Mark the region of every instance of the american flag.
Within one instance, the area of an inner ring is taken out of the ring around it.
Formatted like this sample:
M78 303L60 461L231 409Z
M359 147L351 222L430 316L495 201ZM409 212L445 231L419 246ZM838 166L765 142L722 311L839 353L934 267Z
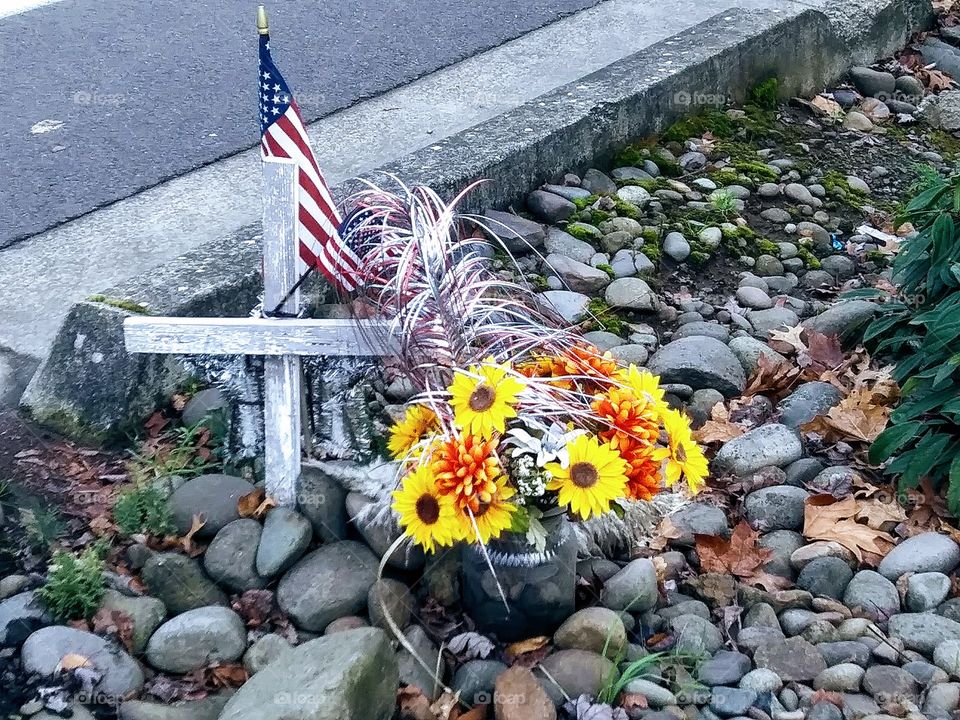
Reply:
M283 78L273 63L270 52L269 35L261 33L259 49L259 112L261 132L261 154L263 159L274 158L292 159L298 167L298 218L297 235L300 257L308 267L316 269L341 291L348 292L356 288L359 261L355 253L343 241L339 230L341 221L338 210L313 154L298 106Z

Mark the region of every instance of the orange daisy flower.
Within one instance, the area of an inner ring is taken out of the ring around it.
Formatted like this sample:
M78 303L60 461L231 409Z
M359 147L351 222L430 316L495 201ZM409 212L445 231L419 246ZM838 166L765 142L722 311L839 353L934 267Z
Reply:
M601 420L608 424L608 428L600 433L601 438L609 441L618 436L627 439L643 442L651 446L657 442L660 430L659 413L654 402L650 398L637 394L628 388L613 386L600 395L591 403L591 407Z
M621 369L609 352L601 354L596 347L589 345L574 346L562 354L553 358L552 377L565 379L560 382L566 386L572 385L572 381L569 377L585 376L588 378L609 379L615 376Z
M498 479L504 474L495 453L496 439L483 440L473 434L442 440L438 443L432 454L431 465L440 492L452 496L456 507L461 510L468 507L475 515L479 513L481 506L490 504L498 492Z
M660 473L662 463L654 458L656 448L648 444L622 438L611 443L618 449L621 457L627 462L626 474L627 478L626 495L629 499L638 500L650 500L661 491Z

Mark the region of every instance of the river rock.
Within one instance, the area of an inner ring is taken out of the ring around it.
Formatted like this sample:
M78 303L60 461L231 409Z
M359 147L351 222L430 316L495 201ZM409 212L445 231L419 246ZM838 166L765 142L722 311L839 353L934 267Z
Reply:
M403 629L408 625L415 609L415 601L409 589L404 583L388 578L382 578L374 583L370 588L367 599L368 613L371 625L385 629L390 633L389 624L386 618L387 613L398 628Z
M838 302L820 314L802 322L804 327L828 335L835 335L845 339L850 339L874 316L878 309L877 305L866 300L859 300L855 299Z
M392 514L386 515L367 512L372 504L371 500L360 493L350 492L346 499L347 514L369 547L381 558L401 535L402 531ZM427 556L420 547L410 542L405 542L393 552L388 561L388 565L404 570L417 570L424 566Z
M691 247L688 241L681 233L675 231L667 234L664 240L663 250L666 254L677 262L681 262L687 259L691 252Z
M533 672L557 707L565 702L564 692L567 697L575 698L583 694L596 695L615 668L613 663L599 654L577 649L564 649L548 655L540 664L545 672ZM561 687L558 689L553 680Z
M722 717L737 717L744 716L757 700L757 694L750 690L718 686L713 687L709 705L710 710Z
M747 520L753 528L764 532L776 530L798 530L803 526L804 504L809 494L803 489L788 485L780 485L761 489L747 495L744 504Z
M611 659L615 659L625 648L627 643L626 632L623 621L617 613L605 607L589 607L576 612L564 621L554 635L554 645L560 649L569 648L585 650L602 654Z
M803 453L803 447L799 436L796 431L782 424L768 424L756 428L724 444L714 457L714 463L719 469L731 472L739 476L745 476L767 466L784 466L800 458Z
M811 681L827 667L823 658L814 646L801 637L792 637L781 642L768 644L757 648L754 654L754 661L757 667L770 669L785 681L807 682Z
M563 320L569 324L576 324L588 316L590 299L587 295L565 290L550 290L541 293L540 297L546 306L556 313Z
M578 210L573 202L553 193L541 190L535 190L527 196L527 206L531 213L542 221L552 224L566 220Z
M830 383L816 381L801 384L789 395L781 401L778 407L781 423L792 428L798 428L803 424L811 421L817 416L825 413L842 399L842 393Z
M907 538L885 556L878 567L878 572L893 581L908 572L938 572L949 574L960 562L960 546L949 537L935 532L927 532Z
M762 355L775 362L786 362L786 357L774 350L766 343L751 336L745 335L731 339L729 347L741 364L747 376L753 375L759 365L759 359Z
M651 560L644 558L638 558L629 563L605 583L601 595L601 602L604 607L618 611L642 612L655 607L658 596L657 573Z
M251 645L244 654L242 660L243 666L251 675L255 674L271 663L292 650L293 646L283 637L275 633L268 633Z
M300 558L310 544L313 533L310 521L292 508L278 507L270 510L266 517L256 554L256 573L263 577L272 577L284 571Z
M813 681L813 687L817 690L824 690L836 692L859 692L862 679L865 671L863 667L850 663L841 663L827 668L818 674Z
M229 523L220 530L210 544L204 556L204 567L209 577L219 584L239 593L252 589L258 589L266 586L268 580L259 576L256 570L256 557L262 531L261 523L251 518L243 518Z
M52 619L36 591L28 591L13 595L0 602L0 646L18 646L32 633L42 627L51 623Z
M935 648L933 654L933 659L936 665L948 673L954 676L960 674L960 640L952 639L948 639L938 644Z
M324 466L305 464L298 479L296 492L298 509L307 517L313 527L314 532L323 542L333 542L347 538L347 517L345 502L347 493L343 485L335 480L327 471L325 462Z
M847 562L837 557L822 557L813 560L802 569L797 580L797 587L806 590L815 596L823 596L835 599L840 599L853 576L853 572Z
M960 640L960 623L954 621L942 616L929 613L904 613L893 615L888 622L888 632L890 636L901 639L907 648L917 651L926 655L932 654L937 645L946 640Z
M611 283L610 277L606 272L559 254L551 254L546 257L544 267L545 273L557 275L567 288L573 291L588 294L593 294L597 293Z
M38 630L30 635L23 644L20 656L25 673L35 673L44 677L56 675L62 658L69 654L81 655L102 676L95 688L95 692L114 697L125 697L130 694L139 692L144 682L144 675L138 663L121 648L105 639L88 632L65 626L50 626Z
M911 575L908 580L906 598L906 607L913 612L923 612L934 609L946 599L951 589L951 580L947 575L937 572L925 572Z
M694 336L673 341L665 345L653 355L648 364L649 371L660 376L663 383L679 383L688 385L694 389L713 388L729 397L739 394L744 389L746 380L743 368L735 355L723 342L706 336Z
M640 278L626 277L616 279L607 286L605 293L605 300L609 306L645 311L653 311L656 306L656 297L648 284Z
M697 677L700 682L708 686L727 685L734 685L740 682L741 678L751 669L752 663L749 657L739 652L721 650L701 664L697 672Z
M692 654L713 653L720 649L723 643L723 639L719 631L707 620L695 615L684 615L672 619L668 622L668 626L676 638L675 650L679 653L688 653Z
M320 632L333 621L343 616L356 614L366 607L369 589L376 580L378 563L376 558L366 546L353 541L342 541L323 545L300 560L281 578L276 594L279 607L290 616L298 627L313 632Z
M233 694L232 690L219 693L212 693L201 699L167 703L157 703L138 700L130 700L122 703L118 716L120 720L217 720L226 703Z
M147 562L141 571L141 575L151 595L160 598L170 615L176 615L191 609L212 605L228 605L228 598L202 571L197 561L182 554L170 552L154 554Z
M227 524L239 518L237 504L240 498L254 491L254 486L242 478L221 474L206 474L190 480L174 491L169 500L173 520L179 534L184 535L191 530L194 515L203 515L204 523L194 536L200 539L212 538Z
M489 209L484 214L484 224L487 231L495 236L511 253L522 254L542 246L545 238L545 233L542 225L536 222L512 213Z
M240 658L246 649L246 631L243 620L231 609L218 606L209 606L187 611L162 624L149 639L145 657L153 667L172 673L186 673L216 662L232 662Z
M154 597L144 596L131 597L108 588L105 592L100 609L107 612L118 611L125 615L130 619L132 626L131 651L137 654L142 653L150 637L166 618L167 611L162 601Z
M914 677L901 668L889 665L875 665L867 668L863 678L863 689L875 697L883 695L888 697L892 695L904 696L916 701L919 691L919 686Z
M508 668L505 664L497 660L474 659L466 662L458 669L451 684L452 689L460 692L460 697L469 705L488 704L492 699L496 678Z
M845 590L843 598L844 604L853 609L860 608L866 616L877 620L900 611L900 601L899 594L892 582L872 570L861 570L855 574Z
M250 678L227 703L218 720L383 720L388 720L394 712L399 673L394 652L385 633L380 629L364 628L308 641L285 654Z

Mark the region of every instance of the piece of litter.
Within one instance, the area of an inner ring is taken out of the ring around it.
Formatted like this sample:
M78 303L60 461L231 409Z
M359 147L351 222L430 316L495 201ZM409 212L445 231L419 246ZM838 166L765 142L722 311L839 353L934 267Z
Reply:
M30 129L30 133L37 135L46 133L60 129L64 124L62 120L45 119L33 125Z

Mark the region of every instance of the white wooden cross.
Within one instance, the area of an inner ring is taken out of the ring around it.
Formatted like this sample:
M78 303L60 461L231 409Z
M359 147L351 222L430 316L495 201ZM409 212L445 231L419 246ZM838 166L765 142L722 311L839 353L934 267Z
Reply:
M266 492L280 505L293 506L296 501L296 483L301 467L301 401L302 393L300 356L386 356L394 353L392 347L372 346L370 338L383 337L383 333L374 331L375 320L256 318L202 318L134 316L124 321L125 346L128 352L162 354L264 355L264 417ZM263 223L264 285L263 307L271 310L285 299L298 280L297 203L297 170L294 162L272 158L263 163L264 193ZM300 300L298 291L290 295L279 311L296 313Z

